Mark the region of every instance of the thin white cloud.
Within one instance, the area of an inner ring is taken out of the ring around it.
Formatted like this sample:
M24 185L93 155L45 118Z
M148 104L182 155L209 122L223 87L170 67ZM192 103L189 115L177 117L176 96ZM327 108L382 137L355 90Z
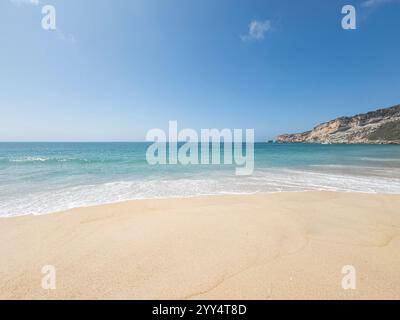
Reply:
M240 36L241 40L244 41L260 41L264 39L265 38L265 34L271 29L271 22L272 21L268 20L263 21L253 20L249 25L249 29L247 34L243 35Z
M36 6L40 4L40 0L11 0L12 3L18 6L27 5L31 5Z
M393 0L367 0L361 3L362 8L363 7L368 8L375 8L387 3L393 2Z

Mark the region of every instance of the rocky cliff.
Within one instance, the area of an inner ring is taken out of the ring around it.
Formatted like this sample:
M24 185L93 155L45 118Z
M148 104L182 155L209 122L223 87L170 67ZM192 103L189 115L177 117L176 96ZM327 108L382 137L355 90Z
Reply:
M354 144L358 143L365 144L400 144L400 104L394 107L382 109L364 114L360 114L352 117L342 117L319 125L312 130L307 132L295 134L285 134L278 137L276 142L283 143L321 143Z

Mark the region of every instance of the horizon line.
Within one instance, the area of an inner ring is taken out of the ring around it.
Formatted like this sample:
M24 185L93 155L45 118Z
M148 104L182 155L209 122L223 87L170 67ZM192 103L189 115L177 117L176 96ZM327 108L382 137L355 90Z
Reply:
M62 141L63 140L55 141L42 141L38 140L36 141L0 141L0 143L155 143L155 141L144 141L140 140L134 141L117 141L119 140L111 141L66 141L68 140ZM262 140L258 141L254 141L254 143L267 143L273 141L277 141L273 139L268 140L268 139L264 141ZM179 143L185 143L189 141L187 141L176 141ZM203 141L200 141L196 143L203 143ZM166 143L171 143L168 141L166 141ZM212 140L208 142L212 143ZM222 144L225 141L221 141Z

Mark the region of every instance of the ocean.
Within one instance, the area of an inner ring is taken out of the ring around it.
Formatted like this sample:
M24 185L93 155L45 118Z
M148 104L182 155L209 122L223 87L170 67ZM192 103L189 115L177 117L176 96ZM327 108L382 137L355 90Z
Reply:
M149 166L146 160L147 143L0 143L0 217L6 217L29 214L40 215L80 207L111 203L128 200L143 199L235 194L251 194L265 192L332 191L374 193L400 194L400 146L392 145L316 145L255 143L255 170L252 176L235 176L235 165L163 165Z

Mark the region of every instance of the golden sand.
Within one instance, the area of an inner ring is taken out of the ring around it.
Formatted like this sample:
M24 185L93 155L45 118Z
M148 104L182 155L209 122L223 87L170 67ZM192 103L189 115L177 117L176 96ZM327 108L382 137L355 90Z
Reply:
M312 299L400 299L400 195L373 195L349 193L304 193L259 194L248 196L229 196L137 201L79 209L43 216L29 216L0 219L0 299ZM56 290L46 290L41 287L42 269L46 265L53 265L56 271ZM354 266L356 271L356 290L343 290L341 269L346 265Z

